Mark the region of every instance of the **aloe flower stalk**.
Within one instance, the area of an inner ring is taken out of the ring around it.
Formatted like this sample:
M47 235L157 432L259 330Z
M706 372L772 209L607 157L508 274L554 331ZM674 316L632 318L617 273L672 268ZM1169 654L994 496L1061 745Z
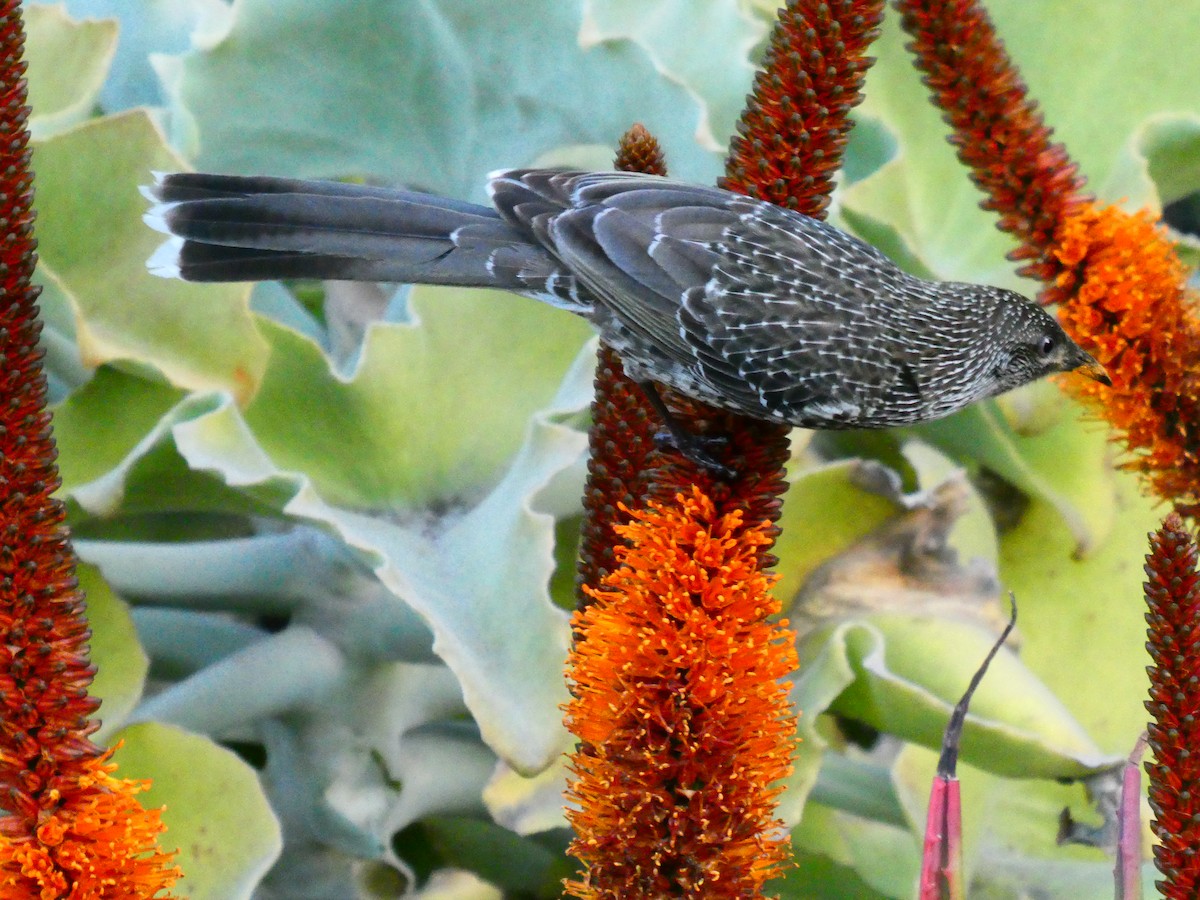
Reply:
M155 843L163 827L158 810L143 810L135 796L149 784L115 778L108 754L88 740L99 724L93 717L99 703L87 693L95 671L88 659L88 629L83 598L75 576L76 558L68 542L63 505L51 496L59 484L38 339L37 288L30 283L36 261L33 233L33 177L29 164L23 28L19 2L7 2L0 10L0 210L6 237L0 249L0 563L0 898L88 898L161 898L181 874Z
M1150 535L1150 551L1146 558L1147 649L1151 655L1149 700L1145 704L1153 719L1148 728L1148 742L1154 758L1145 765L1149 781L1149 799L1153 816L1152 827L1158 841L1154 848L1155 862L1165 878L1157 883L1164 897L1173 900L1196 897L1200 891L1200 755L1195 752L1200 743L1200 576L1197 571L1198 551L1196 541L1176 512L1169 514L1158 531Z
M584 862L584 872L566 888L575 897L760 897L763 884L783 871L788 843L773 808L797 739L783 679L796 666L793 636L785 622L770 621L780 607L770 593L774 541L787 454L787 428L714 410L667 391L663 397L690 431L728 438L720 460L738 474L725 482L679 458L654 451L648 405L624 378L611 351L601 349L580 580L584 600L572 623L576 639L568 669L572 696L566 722L581 742L571 761L568 816L577 833L570 851ZM781 10L766 58L731 150L723 186L821 216L825 207L869 59L862 54L876 35L883 2L793 0ZM662 157L643 131L627 133L617 163L626 169L661 171Z

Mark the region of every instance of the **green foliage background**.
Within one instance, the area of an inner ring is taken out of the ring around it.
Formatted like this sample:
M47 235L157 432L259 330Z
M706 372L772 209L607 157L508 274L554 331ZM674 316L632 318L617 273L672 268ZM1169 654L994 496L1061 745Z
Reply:
M593 350L585 324L529 300L483 292L183 285L151 278L143 264L160 239L140 222L150 171L185 168L401 182L478 201L489 169L540 162L608 167L617 136L640 120L664 142L673 175L711 182L741 107L772 11L766 0L431 0L421 3L291 0L80 0L26 8L47 358L64 486L89 592L105 741L123 739L122 774L156 779L148 803L167 803L167 846L178 844L191 898L552 897L569 866L561 809L563 666ZM805 739L783 806L800 863L776 889L783 897L898 898L912 895L933 754L946 713L984 652L1006 589L1021 599L1021 652L1000 658L976 700L964 745L971 897L1110 897L1111 864L1099 851L1053 845L1062 805L1087 818L1085 788L1054 781L1091 775L1131 747L1145 720L1140 585L1146 533L1162 514L1114 464L1105 429L1045 384L919 430L832 440L798 435L779 553L785 607L831 557L851 566L842 605L790 609L809 623L794 691ZM1200 189L1200 66L1196 2L1145 5L1134 0L993 0L988 7L1046 114L1104 200L1154 207ZM1032 290L1003 258L1008 248L952 154L889 15L834 207L834 216L918 272ZM966 510L948 535L959 581L880 585L852 572L865 546L900 517L936 505L940 490L958 490ZM887 733L868 751L846 741L827 711Z

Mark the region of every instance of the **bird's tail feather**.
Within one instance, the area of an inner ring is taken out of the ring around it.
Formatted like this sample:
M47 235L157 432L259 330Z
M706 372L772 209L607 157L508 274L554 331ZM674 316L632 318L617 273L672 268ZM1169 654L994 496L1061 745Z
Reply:
M154 273L202 282L300 278L367 281L388 281L492 287L522 292L537 292L559 268L553 258L489 208L412 191L330 182L185 173L156 176L156 184L142 191L155 205L144 215L148 224L171 237L147 263Z

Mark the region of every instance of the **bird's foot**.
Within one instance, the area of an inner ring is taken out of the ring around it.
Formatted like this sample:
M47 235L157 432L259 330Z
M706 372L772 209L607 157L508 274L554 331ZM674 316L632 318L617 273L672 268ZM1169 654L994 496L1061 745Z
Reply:
M678 426L673 428L668 425L654 434L655 445L660 450L677 452L694 464L715 476L727 480L733 479L737 474L736 470L716 459L709 450L721 450L729 445L728 438L721 436L699 435L687 431Z
M736 470L718 461L708 450L725 448L729 442L727 437L694 434L683 427L663 401L652 381L641 381L639 383L649 402L662 419L664 427L653 435L655 443L659 450L673 450L714 476L727 480L733 479L737 474Z

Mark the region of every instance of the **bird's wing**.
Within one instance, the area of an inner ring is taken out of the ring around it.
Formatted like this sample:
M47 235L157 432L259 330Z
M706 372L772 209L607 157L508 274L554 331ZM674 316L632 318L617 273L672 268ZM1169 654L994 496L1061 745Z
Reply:
M906 276L874 248L814 219L726 191L630 173L533 172L508 172L493 181L493 200L504 219L530 230L637 339L656 348L665 360L698 372L735 406L779 412L780 416L824 428L862 418L860 396L885 385L920 394L915 378L887 349L890 337L878 298Z
M897 337L889 327L885 297L902 296L909 279L876 249L822 222L770 205L748 200L738 202L740 220L726 232L723 256L705 293L687 295L680 316L705 378L723 392L750 393L763 408L797 424L827 428L871 419L870 399L888 395L890 402L920 404L920 387L914 370L896 353Z
M652 215L627 211L618 207L591 206L561 214L552 226L556 253L593 293L602 298L605 308L621 322L625 329L650 344L677 363L690 366L696 362L684 335L679 316L686 294L703 291L720 256L704 243L675 237L672 233L675 223L706 211L687 207L675 208Z
M492 201L504 219L531 232L620 322L623 330L681 365L693 366L695 360L681 332L679 313L685 292L703 289L720 257L711 247L719 243L723 231L736 221L736 214L723 206L728 193L637 173L589 173L537 170L517 170L494 175L491 184Z

